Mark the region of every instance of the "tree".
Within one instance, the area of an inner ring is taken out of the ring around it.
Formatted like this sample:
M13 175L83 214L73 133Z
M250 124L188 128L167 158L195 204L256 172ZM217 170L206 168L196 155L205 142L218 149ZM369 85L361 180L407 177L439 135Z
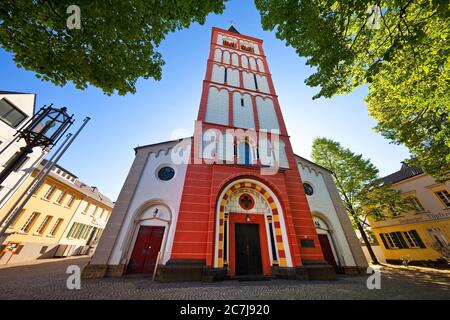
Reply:
M37 77L61 86L71 80L78 89L84 89L90 84L102 89L106 94L111 94L117 90L118 94L134 93L137 79L141 77L145 79L152 78L160 81L164 62L160 53L155 50L168 33L188 27L195 22L203 24L207 15L212 12L221 13L224 8L224 0L136 0L102 1L83 0L75 1L81 11L81 29L70 30L67 26L69 15L66 10L74 2L65 0L1 0L0 5L0 46L14 54L14 59L18 66L36 72Z
M338 142L325 138L316 138L313 143L312 155L313 160L318 164L332 171L332 175L345 208L351 218L354 225L359 231L365 243L374 264L378 264L378 261L373 251L369 240L363 226L365 218L370 216L377 220L381 220L398 215L409 210L411 207L407 199L402 198L399 191L393 189L388 186L380 185L378 177L378 170L369 160L363 159L362 155L353 153L352 151L341 146Z
M370 115L378 121L375 130L396 143L403 144L410 149L413 157L411 164L418 166L441 181L450 180L450 0L393 0L377 1L373 0L345 1L311 0L305 1L255 0L261 14L263 27L266 31L276 29L277 37L296 49L297 55L307 57L307 64L316 70L305 82L310 86L320 86L320 92L312 98L331 97L336 94L348 93L358 86L369 83L369 94L366 99Z

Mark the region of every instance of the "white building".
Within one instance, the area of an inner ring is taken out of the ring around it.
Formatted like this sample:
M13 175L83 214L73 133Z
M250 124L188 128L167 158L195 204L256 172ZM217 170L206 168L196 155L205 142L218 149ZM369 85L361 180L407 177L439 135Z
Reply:
M13 135L34 115L36 94L23 93L4 91L0 91L0 170L2 170L8 162L21 148L25 146L23 139L16 141L17 137ZM47 153L37 146L28 156L25 161L19 164L16 168L0 186L0 210L23 182L27 178L34 168Z
M332 265L336 266L338 270L347 273L358 272L364 272L363 267L367 265L367 261L364 255L359 241L352 227L351 223L340 198L332 177L332 173L328 170L308 160L297 155L296 157L298 166L310 209L312 214L321 246L326 260ZM360 270L356 270L354 266L360 266Z

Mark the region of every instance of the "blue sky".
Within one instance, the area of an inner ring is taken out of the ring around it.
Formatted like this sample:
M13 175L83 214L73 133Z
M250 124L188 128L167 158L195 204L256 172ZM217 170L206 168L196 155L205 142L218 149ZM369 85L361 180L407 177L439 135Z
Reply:
M313 71L305 65L305 59L297 56L294 50L275 37L275 33L262 30L259 15L252 1L231 0L222 15L210 15L203 26L196 24L187 29L169 35L159 48L166 63L163 69L163 79L159 82L152 80L138 80L136 94L107 96L99 89L91 87L83 91L76 89L71 83L63 87L57 87L49 82L43 82L36 78L33 72L17 68L10 53L0 49L0 90L37 93L37 108L53 102L56 106L66 106L77 116L77 127L86 115L93 118L59 163L87 183L98 187L106 195L116 200L134 157L134 147L168 140L177 137L192 134L200 100L202 84L205 74L212 27L229 28L229 21L234 21L238 30L244 34L263 39L265 51L294 151L303 157L310 158L312 142L315 137L324 136L340 142L345 146L371 160L380 170L380 175L386 175L399 169L401 161L409 156L406 147L394 145L372 130L376 122L368 116L364 98L367 93L367 88L359 88L349 95L312 101L312 97L319 89L305 86L304 81Z

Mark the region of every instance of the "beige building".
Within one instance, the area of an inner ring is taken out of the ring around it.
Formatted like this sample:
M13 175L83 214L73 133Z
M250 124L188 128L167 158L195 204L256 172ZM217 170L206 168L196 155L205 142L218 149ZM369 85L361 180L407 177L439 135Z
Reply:
M16 132L35 114L35 104L36 96L35 94L4 91L0 91L0 173L18 151L27 144L23 139L17 141ZM4 211L3 207L20 186L27 178L46 153L42 148L36 147L27 157L23 162L17 164L15 170L0 184L0 212Z
M76 255L92 253L109 218L113 205L112 201L100 193L96 187L92 187L80 181L74 174L59 166L55 166L46 178L44 183L28 202L19 215L8 229L7 235L2 240L2 245L0 249L0 264L17 263L38 259ZM42 167L41 163L18 189L5 205L0 213L0 218L3 218Z
M413 264L428 264L445 263L450 261L450 182L439 183L420 169L403 164L400 170L383 178L383 183L400 191L402 195L410 200L414 209L397 217L381 221L370 220L370 224L381 247L388 263L400 263L407 262Z

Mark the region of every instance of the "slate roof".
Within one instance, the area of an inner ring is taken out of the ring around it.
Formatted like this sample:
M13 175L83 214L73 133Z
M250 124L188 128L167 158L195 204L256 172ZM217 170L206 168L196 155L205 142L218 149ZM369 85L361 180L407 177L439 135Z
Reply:
M114 205L113 201L101 193L99 191L97 187L90 186L81 181L77 179L73 182L71 182L67 179L59 175L52 171L48 174L54 179L59 181L64 184L67 185L80 192L86 196L98 201L112 208ZM64 168L58 165L54 167L56 167L66 172L71 174L75 178L77 177ZM45 164L47 160L45 158L38 167L37 169L41 169Z
M30 94L28 93L19 92L9 91L1 91L0 89L0 94Z
M411 167L406 164L407 163L402 163L400 170L384 177L380 179L385 185L388 185L396 183L401 181L421 174L425 172L421 169L417 167Z
M229 29L228 30L228 31L233 32L239 34L241 33L232 25L231 25Z

